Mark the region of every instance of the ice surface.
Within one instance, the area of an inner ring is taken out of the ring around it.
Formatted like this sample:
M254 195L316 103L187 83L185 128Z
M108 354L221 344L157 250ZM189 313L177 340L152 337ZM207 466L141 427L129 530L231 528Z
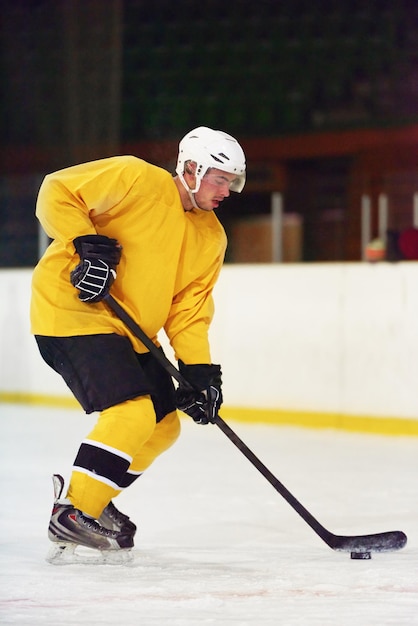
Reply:
M51 565L44 560L50 546L46 532L52 501L52 472L62 473L67 479L78 445L96 419L79 411L0 404L0 441L2 510L0 518L1 542L0 624L42 626L122 625L161 626L233 625L242 626L401 626L418 624L418 440L413 438L397 438L230 423L237 434L318 520L332 532L351 535L401 529L408 534L408 545L398 553L374 554L370 561L351 560L349 555L330 550L247 460L215 426L197 426L191 421L184 421L181 439L117 500L117 506L139 524L134 562L131 566Z

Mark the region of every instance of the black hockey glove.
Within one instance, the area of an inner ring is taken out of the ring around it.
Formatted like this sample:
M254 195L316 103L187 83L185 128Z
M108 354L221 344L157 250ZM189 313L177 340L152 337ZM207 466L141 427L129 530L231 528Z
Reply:
M221 367L218 365L208 364L186 365L179 359L179 371L191 385L193 389L180 384L176 391L176 402L177 408L191 417L197 424L203 424L214 423L223 400L222 392Z
M81 301L91 303L100 302L108 292L116 277L116 273L115 269L120 260L121 254L121 247L116 240L100 235L87 235L78 237L73 241L76 251L80 257L80 262L71 273L70 278L71 282L80 292L78 296Z

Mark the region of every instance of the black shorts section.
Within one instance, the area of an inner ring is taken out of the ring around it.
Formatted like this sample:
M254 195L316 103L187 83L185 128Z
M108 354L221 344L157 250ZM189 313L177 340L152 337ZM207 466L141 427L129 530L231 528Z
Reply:
M167 414L175 410L174 386L170 376L149 353L140 355L135 352L128 338L113 334L99 334L93 335L66 337L35 336L41 354L46 363L63 377L63 379L83 408L88 413L100 411L130 399L144 395L151 395L158 422Z
M171 377L168 373L150 353L136 354L139 363L147 378L151 384L151 399L152 399L158 422L168 414L176 410L176 405L173 381ZM162 348L159 349L163 352Z
M130 463L124 458L118 455L94 445L83 442L81 445L73 466L85 469L99 476L107 479L119 486L129 467Z

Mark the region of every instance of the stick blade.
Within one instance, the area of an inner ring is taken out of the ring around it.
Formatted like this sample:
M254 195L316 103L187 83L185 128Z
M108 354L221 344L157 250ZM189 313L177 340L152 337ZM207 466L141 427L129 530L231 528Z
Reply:
M338 551L357 553L372 552L386 552L395 551L403 548L407 542L407 537L405 533L401 531L389 531L387 532L367 535L351 536L344 536L334 535L328 543L331 548Z

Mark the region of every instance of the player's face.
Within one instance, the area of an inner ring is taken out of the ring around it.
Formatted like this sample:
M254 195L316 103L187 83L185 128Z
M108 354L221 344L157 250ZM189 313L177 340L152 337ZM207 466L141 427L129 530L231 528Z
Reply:
M230 195L230 186L236 177L234 175L212 167L202 179L199 190L195 195L195 200L200 209L208 211L211 211L219 207L220 203L227 197Z

